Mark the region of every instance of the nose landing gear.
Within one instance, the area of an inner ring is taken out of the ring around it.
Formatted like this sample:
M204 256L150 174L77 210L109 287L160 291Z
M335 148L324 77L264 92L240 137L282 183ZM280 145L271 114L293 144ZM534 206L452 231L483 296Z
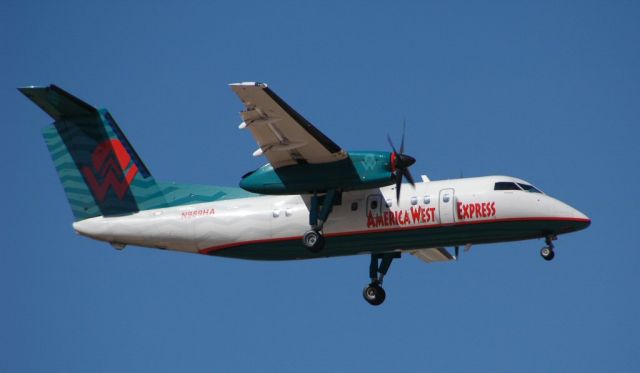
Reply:
M363 297L371 305L377 306L383 303L386 298L386 293L382 287L383 279L389 268L393 259L401 257L401 253L371 254L371 259L369 271L370 273L371 282L363 291Z
M545 237L545 242L547 246L543 247L540 252L542 258L546 260L547 261L551 261L555 257L553 241L557 239L556 235L550 236L552 235Z
M363 296L366 301L370 304L375 306L379 305L383 303L386 297L386 293L385 291L378 282L374 281L365 288L363 290Z

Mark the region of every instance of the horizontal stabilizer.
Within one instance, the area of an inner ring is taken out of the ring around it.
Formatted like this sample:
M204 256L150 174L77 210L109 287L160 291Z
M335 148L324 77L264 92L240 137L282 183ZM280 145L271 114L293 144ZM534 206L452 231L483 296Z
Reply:
M31 100L56 121L70 118L91 117L98 115L97 109L65 91L55 85L51 85L47 87L28 87L18 88L25 96Z

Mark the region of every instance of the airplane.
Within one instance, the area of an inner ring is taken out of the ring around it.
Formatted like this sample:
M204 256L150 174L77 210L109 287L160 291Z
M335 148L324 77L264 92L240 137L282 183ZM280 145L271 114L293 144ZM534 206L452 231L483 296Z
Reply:
M250 131L259 145L253 156L265 156L268 163L242 176L238 187L209 186L156 181L109 112L92 106L55 85L17 88L55 121L43 129L43 135L74 216L73 229L80 235L108 243L120 250L130 245L223 257L259 260L291 260L366 254L370 256L369 275L371 282L363 289L363 297L370 305L381 305L387 297L382 285L392 261L408 253L428 263L458 260L460 246L466 251L473 245L543 238L546 244L539 253L547 262L555 257L553 242L559 235L586 229L592 221L578 210L544 193L525 180L508 176L492 176L433 181L423 175L417 184L409 170L416 160L404 152L404 129L398 151L387 135L392 151L345 151L291 107L264 83L244 82L229 85L244 104L239 129Z

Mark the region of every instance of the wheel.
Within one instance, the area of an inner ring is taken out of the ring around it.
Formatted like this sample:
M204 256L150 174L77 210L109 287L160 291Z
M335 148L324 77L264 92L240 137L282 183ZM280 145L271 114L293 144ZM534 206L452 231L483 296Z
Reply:
M555 254L552 248L547 246L546 246L541 249L540 253L544 260L550 261L554 258Z
M323 236L318 232L314 230L310 230L305 233L302 240L304 245L312 252L316 253L322 250L325 244L325 240Z
M383 303L386 297L386 294L383 288L379 284L373 283L363 289L363 297L368 303L372 305L377 306Z

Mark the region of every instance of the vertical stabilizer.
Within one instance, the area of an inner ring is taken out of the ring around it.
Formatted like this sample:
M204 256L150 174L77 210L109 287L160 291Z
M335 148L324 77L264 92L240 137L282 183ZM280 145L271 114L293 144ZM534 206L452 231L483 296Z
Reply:
M167 203L163 194L156 182L115 121L107 110L95 108L54 85L46 87L27 87L18 89L26 96L53 118L55 122L42 130L44 137L76 221L102 215L107 216L127 214L147 209L165 207Z

